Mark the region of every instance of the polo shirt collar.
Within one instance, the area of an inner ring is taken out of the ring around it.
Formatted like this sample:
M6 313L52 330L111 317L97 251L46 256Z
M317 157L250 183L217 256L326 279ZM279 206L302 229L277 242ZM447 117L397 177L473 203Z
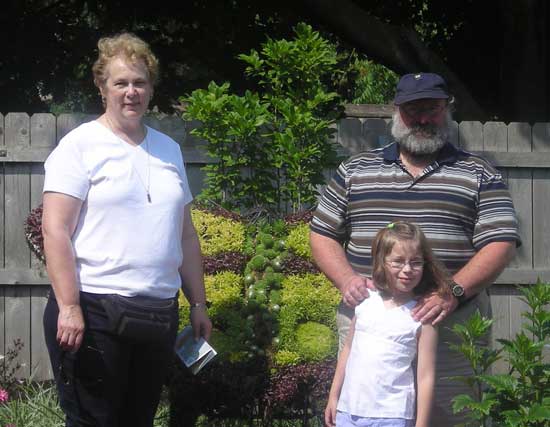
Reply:
M437 164L455 163L458 159L459 151L451 142L447 142L440 151L436 160ZM397 142L394 142L384 147L383 152L383 157L385 161L390 162L396 162L399 158L399 146Z

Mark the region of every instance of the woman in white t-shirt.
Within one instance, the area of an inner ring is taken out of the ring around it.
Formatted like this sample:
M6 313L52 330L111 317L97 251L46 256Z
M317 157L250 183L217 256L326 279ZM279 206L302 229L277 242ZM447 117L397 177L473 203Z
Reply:
M357 306L346 344L340 353L325 413L325 424L330 427L428 427L434 388L437 335L436 329L430 324L423 325L411 317L410 311L416 304L415 298L434 292L441 293L449 292L449 278L441 265L436 262L424 235L418 226L407 222L396 222L379 231L373 243L373 281L378 291L370 291L370 296ZM416 381L418 390L416 394L413 362L418 355L418 360Z
M79 126L64 137L46 161L42 222L47 269L53 287L44 315L45 335L67 426L152 426L163 383L172 360L177 323L177 293L181 286L191 305L191 321L195 337L209 337L211 324L206 313L201 253L198 238L191 219L189 204L192 198L179 145L169 137L143 124L142 120L150 102L158 75L158 61L144 41L128 32L99 40L99 56L93 67L94 81L101 94L106 112L97 119Z

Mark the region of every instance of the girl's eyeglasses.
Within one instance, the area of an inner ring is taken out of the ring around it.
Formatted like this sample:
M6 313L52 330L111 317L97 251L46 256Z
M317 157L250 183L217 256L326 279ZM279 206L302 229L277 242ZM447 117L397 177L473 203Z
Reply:
M413 260L409 261L395 260L387 260L386 263L388 265L392 268L398 270L402 270L407 264L412 269L410 270L418 271L423 269L425 263L424 260Z

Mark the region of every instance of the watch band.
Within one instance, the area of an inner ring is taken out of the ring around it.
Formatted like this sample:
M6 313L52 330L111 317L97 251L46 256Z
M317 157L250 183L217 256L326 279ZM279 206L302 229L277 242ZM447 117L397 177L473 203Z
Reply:
M460 305L461 305L467 301L468 299L465 294L464 287L459 284L453 280L449 284L452 295L456 298L459 304Z
M207 308L206 303L196 302L198 303L191 303L190 306L192 309L195 308L201 308L199 307Z

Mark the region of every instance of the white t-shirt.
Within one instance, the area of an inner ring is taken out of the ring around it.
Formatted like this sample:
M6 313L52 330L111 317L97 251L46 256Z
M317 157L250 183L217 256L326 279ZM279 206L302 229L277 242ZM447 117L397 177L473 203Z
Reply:
M181 241L184 211L184 207L192 198L185 172L181 151L177 143L167 136L147 126L147 138L137 147L129 145L96 120L81 125L66 135L45 162L45 175L44 192L54 192L63 193L81 199L83 203L73 240L79 284L81 291L100 294L115 293L125 296L145 295L160 298L169 298L174 296L180 287L181 281L178 270L183 261ZM152 202L147 201L147 182Z
M356 321L353 341L346 367L345 376L338 404L337 409L352 415L363 417L398 418L415 419L415 396L414 375L412 364L417 352L417 333L422 324L411 317L410 310L416 305L416 301L412 300L401 306L389 309L385 307L383 301L378 292L369 290L370 296L355 308Z

